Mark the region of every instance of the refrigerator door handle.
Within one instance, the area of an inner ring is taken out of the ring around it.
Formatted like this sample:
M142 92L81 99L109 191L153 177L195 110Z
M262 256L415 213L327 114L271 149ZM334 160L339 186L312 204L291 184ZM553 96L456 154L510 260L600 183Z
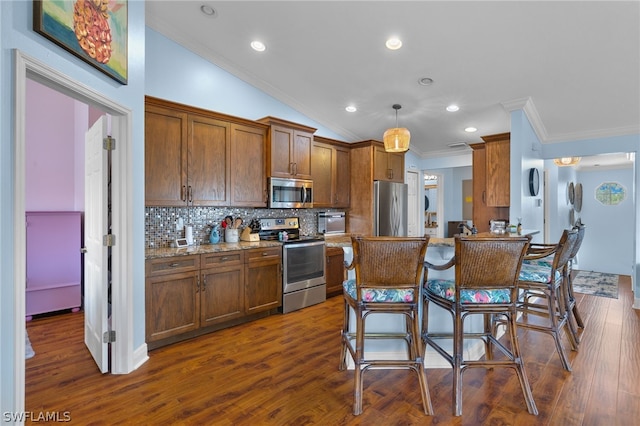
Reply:
M391 209L391 227L393 236L399 236L400 221L401 221L399 208L399 201L397 195L394 190L393 195L393 199Z

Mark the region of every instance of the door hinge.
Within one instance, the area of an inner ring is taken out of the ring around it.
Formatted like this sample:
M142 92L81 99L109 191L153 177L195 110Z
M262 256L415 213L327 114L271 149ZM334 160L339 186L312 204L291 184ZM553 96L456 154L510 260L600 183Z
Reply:
M116 341L116 332L113 330L105 332L104 331L103 338L103 343L112 343Z
M103 236L103 246L112 247L110 246L115 246L116 242L116 238L114 234L107 234Z
M116 146L116 140L110 136L108 136L103 139L103 149L108 151L112 151L115 150Z

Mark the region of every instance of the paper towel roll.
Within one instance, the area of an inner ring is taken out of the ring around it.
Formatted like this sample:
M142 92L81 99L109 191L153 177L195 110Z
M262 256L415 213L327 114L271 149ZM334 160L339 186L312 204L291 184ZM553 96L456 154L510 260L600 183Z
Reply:
M187 241L188 245L193 245L193 228L191 225L187 225L186 227L185 225L185 238Z

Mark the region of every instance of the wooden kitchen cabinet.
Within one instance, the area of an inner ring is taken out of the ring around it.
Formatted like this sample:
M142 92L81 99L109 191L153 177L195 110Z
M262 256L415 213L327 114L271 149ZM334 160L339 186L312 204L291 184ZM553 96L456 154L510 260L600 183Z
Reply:
M245 310L246 314L250 314L272 310L282 306L282 247L248 249L246 254L245 275Z
M510 133L504 133L495 135L481 137L485 141L486 151L486 202L488 206L499 207L510 207Z
M148 104L145 109L145 199L147 205L168 206L182 206L186 205L205 206L220 206L229 205L229 188L230 182L226 166L230 159L230 125L226 122L194 114L190 114L171 108Z
M160 106L147 104L145 108L145 204L156 206L184 206L186 202L187 170L187 114L173 109Z
M473 164L472 178L473 176L473 222L479 232L488 232L490 229L490 220L497 219L509 219L509 206L494 206L487 203L490 197L493 201L501 198L496 195L489 196L489 193L502 192L506 190L507 194L509 193L509 184L510 178L508 173L505 177L501 172L499 180L492 178L490 183L488 183L488 175L500 167L493 164L488 164L498 161L506 161L508 169L509 165L509 156L507 151L506 155L506 159L501 158L506 154L502 151L496 159L496 148L500 149L504 149L503 142L492 147L492 141L483 143L469 144L473 150L472 158ZM489 160L487 149L491 145L491 160Z
M403 183L404 181L404 153L396 153L386 152L383 145L374 145L374 176L373 180L378 180L398 182Z
M339 247L326 247L326 263L325 267L326 271L326 293L327 297L335 296L343 293L343 287L342 285L345 278L344 253L343 249Z
M349 207L350 197L350 149L342 142L332 140L327 138L315 137L312 148L311 174L314 185L314 207L343 208Z
M224 121L198 115L190 114L188 118L188 133L187 156L188 160L186 198L187 204L195 206L228 206L230 202L230 178L228 165L231 161L230 154L230 124Z
M198 329L200 325L199 287L200 255L193 255L147 260L146 265L145 298L146 302L146 339L148 343L177 336Z
M245 313L244 300L244 251L233 251L221 253L201 254L200 314L200 327L211 325L243 317Z
M374 229L373 220L374 216L373 207L373 180L391 180L389 179L378 179L382 162L380 158L386 158L387 168L390 163L395 170L392 174L398 182L403 182L404 170L404 154L395 154L390 157L382 154L392 154L384 152L384 145L380 142L371 140L356 143L351 145L350 158L350 207L348 211L347 232L353 234L374 235ZM376 166L376 159L381 164Z
M231 206L267 208L266 165L266 142L268 126L264 125L253 125L231 124L231 157L230 164Z
M146 339L149 349L153 349L213 331L251 321L274 313L282 304L282 247L272 247L216 252L197 255L179 255L167 258L148 259L145 264L146 318Z
M266 124L270 126L267 141L267 177L273 177L311 179L311 168L312 146L315 130L317 129L269 116L257 121Z
M266 147L267 125L146 96L145 111L145 205L152 206L224 206L266 207L267 198L266 185Z

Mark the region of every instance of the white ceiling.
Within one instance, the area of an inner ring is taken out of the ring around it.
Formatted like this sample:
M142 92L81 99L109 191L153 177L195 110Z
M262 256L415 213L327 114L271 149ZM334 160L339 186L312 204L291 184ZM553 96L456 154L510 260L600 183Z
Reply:
M509 109L529 99L537 135L544 143L640 133L640 2L544 1L521 2L453 1L200 1L146 1L146 25L295 109L338 134L347 142L381 138L387 127L395 127L394 103L402 104L398 124L411 130L411 148L417 155L439 156L455 152L447 145L462 142L479 142L481 136L510 131ZM390 35L401 37L404 47L394 52L383 46ZM256 38L268 45L263 53L254 52L248 44ZM217 11L214 17L205 16L199 8L206 3ZM425 76L434 79L432 86L420 86L417 80ZM461 109L454 113L445 112L445 107L454 102ZM353 103L359 111L349 114L344 108ZM469 135L463 129L473 125L479 131Z

